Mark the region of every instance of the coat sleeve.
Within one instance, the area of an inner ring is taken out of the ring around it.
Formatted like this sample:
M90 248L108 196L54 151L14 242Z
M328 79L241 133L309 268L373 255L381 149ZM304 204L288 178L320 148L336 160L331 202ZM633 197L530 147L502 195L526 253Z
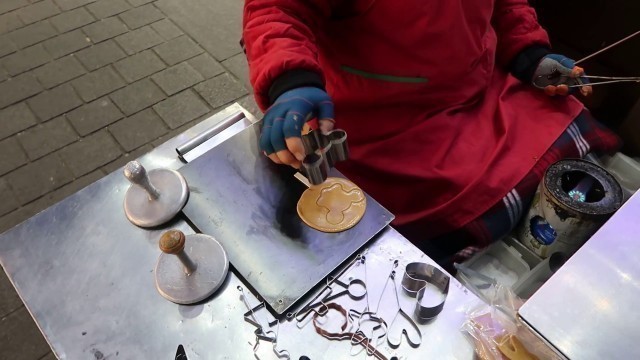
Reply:
M550 46L548 35L538 22L536 13L534 9L530 7L527 0L496 0L492 22L498 37L498 43L496 57L497 63L502 66L506 66L510 64L519 53L525 49L536 45L546 47Z
M318 52L316 40L316 36L325 20L329 18L331 11L330 1L326 0L245 0L243 23L243 38L250 71L250 80L254 90L257 103L264 111L269 105L269 90L274 81L286 72L297 71L309 72L323 76L318 60Z

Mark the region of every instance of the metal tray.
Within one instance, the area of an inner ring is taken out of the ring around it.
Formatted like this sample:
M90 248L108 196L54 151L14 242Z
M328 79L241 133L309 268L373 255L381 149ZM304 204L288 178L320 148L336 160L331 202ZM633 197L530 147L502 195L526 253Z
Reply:
M367 195L367 210L362 220L351 229L340 233L322 233L307 226L298 218L295 205L306 186L294 177L295 171L289 167L272 164L258 149L259 124L254 124L178 170L185 176L190 188L190 197L183 212L195 227L203 233L213 236L222 243L236 272L250 284L276 313L282 314L392 221L393 215ZM332 176L343 176L334 170Z

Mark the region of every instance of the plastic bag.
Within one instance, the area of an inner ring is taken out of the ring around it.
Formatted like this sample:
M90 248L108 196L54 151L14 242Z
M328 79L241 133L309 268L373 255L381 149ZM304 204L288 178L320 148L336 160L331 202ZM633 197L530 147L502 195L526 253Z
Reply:
M524 324L518 318L517 311L524 302L516 296L510 288L498 284L492 286L491 291L484 293L489 295L486 300L490 303L467 311L467 319L461 328L464 333L468 334L474 345L479 359L486 360L514 360L563 359L539 338Z

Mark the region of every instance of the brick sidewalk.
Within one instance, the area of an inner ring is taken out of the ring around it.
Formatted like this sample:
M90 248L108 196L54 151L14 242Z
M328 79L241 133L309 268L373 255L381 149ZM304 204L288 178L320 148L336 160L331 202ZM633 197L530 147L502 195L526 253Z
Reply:
M248 91L246 62L239 46L242 1L235 0L40 0L0 0L0 200L0 233L4 231L120 167L231 103L237 101L254 113L257 109ZM0 270L0 359L55 359L4 273Z

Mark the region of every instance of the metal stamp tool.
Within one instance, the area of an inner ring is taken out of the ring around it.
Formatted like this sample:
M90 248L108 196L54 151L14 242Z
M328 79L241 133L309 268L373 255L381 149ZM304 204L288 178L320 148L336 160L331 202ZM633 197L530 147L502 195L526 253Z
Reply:
M443 309L449 290L450 278L448 275L432 265L418 262L413 262L406 266L402 282L402 287L409 296L416 297L417 301L414 315L419 323L423 324L436 317ZM422 306L422 302L427 284L433 285L440 290L443 296L442 301L434 306Z
M175 217L185 205L189 195L189 191L186 181L182 175L176 171L168 169L155 169L148 172L139 161L130 161L124 168L124 175L132 184L127 191L124 200L124 208L127 218L134 224L141 227L153 227L163 224Z
M212 237L202 234L197 234L185 236L181 231L171 230L164 233L160 238L159 245L163 253L159 257L155 270L156 288L162 296L174 303L188 305L204 300L214 293L223 284L229 269L229 262L225 251L221 244Z
M347 133L343 130L337 129L324 134L317 130L313 130L301 137L305 148L306 155L302 163L304 174L312 185L318 185L324 182L327 178L330 168L333 168L337 162L347 160L349 156L349 150L347 142Z

